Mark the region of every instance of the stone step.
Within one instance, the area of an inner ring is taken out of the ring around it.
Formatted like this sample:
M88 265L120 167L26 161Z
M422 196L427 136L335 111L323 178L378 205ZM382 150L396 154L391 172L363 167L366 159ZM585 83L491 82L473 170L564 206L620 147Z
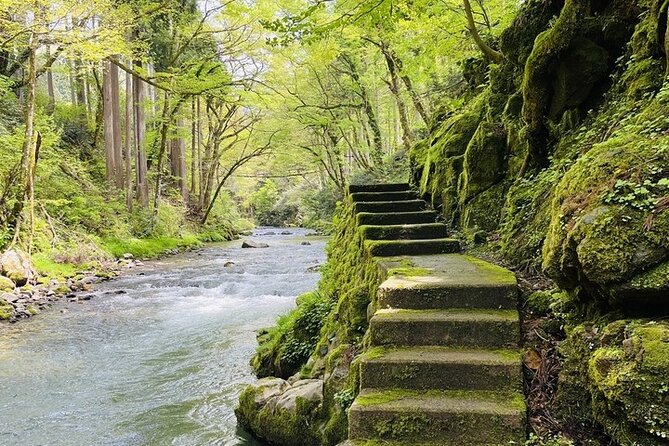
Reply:
M504 349L517 347L520 334L518 311L502 310L471 310L462 309L440 310L410 310L382 309L377 311L371 319L369 328L372 345L379 346L446 346L454 348L483 348Z
M411 186L407 183L389 183L385 184L378 184L356 185L348 185L348 194L366 192L385 192L406 191L411 190Z
M424 200L405 200L401 201L389 201L367 202L356 202L354 205L356 213L364 212L379 213L388 213L411 212L421 211L426 209L427 205Z
M518 393L512 394L493 392L433 392L415 392L404 390L389 390L385 391L362 391L349 410L349 438L354 440L367 439L386 441L407 441L411 444L430 442L443 445L524 444L526 411L522 395Z
M445 239L411 240L366 240L365 247L372 256L383 257L387 257L409 255L432 254L443 254L459 252L461 248L459 240L443 238Z
M471 390L522 391L522 374L520 353L512 350L474 350L430 347L396 349L373 349L362 356L360 364L361 389L385 389L402 388L420 390Z
M377 294L378 308L431 309L454 308L517 309L517 282L514 274L508 270L475 258L455 254L453 255L417 256L385 259L379 264L389 277L379 288Z
M375 213L363 212L357 213L357 225L394 225L413 224L432 223L436 222L438 215L434 210L427 210L425 211L399 213L392 212L386 213Z
M369 240L391 240L408 239L412 240L429 239L439 239L447 237L448 233L448 227L442 223L429 223L427 224L401 225L365 225L360 227L365 238Z
M391 201L416 200L420 198L416 192L411 190L405 191L381 192L360 192L352 193L351 197L354 202L368 202Z

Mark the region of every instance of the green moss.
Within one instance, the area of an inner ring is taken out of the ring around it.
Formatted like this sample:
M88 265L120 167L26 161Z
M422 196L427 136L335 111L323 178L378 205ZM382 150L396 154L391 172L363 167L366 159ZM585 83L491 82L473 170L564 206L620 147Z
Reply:
M523 395L519 393L508 393L493 391L463 391L457 390L435 391L423 391L400 389L394 389L360 394L356 400L356 404L362 406L370 406L390 403L407 398L428 397L432 396L437 397L444 397L456 399L461 399L477 401L491 401L499 403L508 404L515 409L521 410L525 409L525 403Z
M660 290L669 289L669 262L665 262L658 266L640 274L632 279L630 282L631 286L637 289L656 289Z
M634 183L647 190L653 188L642 184L653 184L654 179L669 175L669 139L665 142L641 133L633 133L615 137L595 146L568 171L557 187L552 205L552 218L546 241L543 248L544 268L562 287L574 288L582 278L601 287L629 279L642 269L663 259L669 246L669 240L662 236L669 230L669 217L666 212L657 215L652 226L647 225L650 210L644 210L644 202L632 193L620 192L627 195L616 196L615 185L634 177ZM668 149L659 149L664 143Z
M270 440L275 444L279 444L287 446L320 446L320 436L316 428L316 421L321 413L317 404L310 402L298 397L296 401L296 410L294 411L265 406L259 409L255 402L255 388L247 387L242 393L239 400L239 404L235 411L237 418L243 426L262 438Z
M13 315L14 314L14 310L12 306L7 302L3 299L0 299L0 320L6 320L10 319Z
M568 339L562 348L568 359L563 370L560 398L563 408L562 414L569 422L590 423L596 420L618 444L657 445L669 436L669 383L666 372L669 368L669 324L637 320L633 321L618 321L598 327L579 326L571 329ZM580 412L573 410L577 407L583 408ZM568 393L568 388L573 388L574 392Z
M203 244L198 237L194 235L185 235L182 237L161 237L141 239L133 238L129 239L103 238L101 242L102 247L114 257L119 258L128 252L137 258L154 258L170 250L192 247L198 247Z
M300 370L312 354L319 339L319 334L325 318L332 309L332 302L317 292L303 294L298 299L298 308L279 318L276 325L262 332L258 338L259 345L251 363L258 377L275 376L286 379Z
M33 266L37 273L43 276L54 278L68 278L73 277L76 273L83 265L75 265L68 263L60 263L55 261L49 256L44 253L37 253L32 258Z
M481 193L487 190L504 178L506 166L506 133L501 125L485 122L481 122L467 146L465 154L459 194L461 204L465 204Z
M392 276L396 275L408 277L424 276L428 276L432 273L429 269L416 267L402 267L398 268L394 268L388 271L388 275Z

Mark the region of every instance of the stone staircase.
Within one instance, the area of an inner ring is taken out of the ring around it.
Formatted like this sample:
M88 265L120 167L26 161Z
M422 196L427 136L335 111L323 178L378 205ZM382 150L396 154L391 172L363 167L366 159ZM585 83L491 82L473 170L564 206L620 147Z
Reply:
M448 238L447 226L437 222L437 214L406 184L350 186L349 192L354 203L358 224L365 237L365 247L373 256L382 257L378 262L388 278L378 289L376 311L371 319L368 336L372 347L360 359L360 394L349 410L349 445L496 445L523 444L525 440L526 411L522 391L521 359L517 347L520 333L519 318L516 307L517 287L515 276L509 271L477 259L458 254L460 248L459 241Z

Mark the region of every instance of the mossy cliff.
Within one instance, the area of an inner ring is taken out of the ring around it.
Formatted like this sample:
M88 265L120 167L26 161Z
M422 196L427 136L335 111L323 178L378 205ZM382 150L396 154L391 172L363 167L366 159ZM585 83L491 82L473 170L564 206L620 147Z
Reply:
M351 361L362 352L367 324L368 308L372 302L383 275L373 258L365 251L362 233L356 224L352 201L347 197L339 207L334 220L334 231L327 248L328 260L322 268L322 276L316 292L298 298L298 307L292 312L280 319L277 325L259 334L259 347L252 363L258 377L276 377L288 380L273 386L273 393L268 393L268 381L261 381L261 385L249 387L243 392L236 414L242 425L261 438L278 445L334 445L346 438L347 426L346 410L355 397L359 387L357 369ZM322 383L322 397L316 405L298 395L295 405L288 410L275 404L291 392L289 383L299 385L303 380L319 379Z
M662 321L669 311L669 109L667 0L552 0L526 2L511 27L502 34L498 45L505 58L501 64L468 63L486 72L465 75L488 80L482 85L471 81L462 109L441 110L427 137L411 150L413 177L422 192L463 235L488 233L486 250L495 250L505 261L523 271L544 272L568 298L568 309L563 315L569 335L561 347L565 362L558 393L565 407L584 409L561 412L564 423L584 423L599 427L618 444L662 444L666 441L669 406L665 390L669 367L669 327ZM588 401L568 405L574 395ZM616 335L603 335L615 329Z

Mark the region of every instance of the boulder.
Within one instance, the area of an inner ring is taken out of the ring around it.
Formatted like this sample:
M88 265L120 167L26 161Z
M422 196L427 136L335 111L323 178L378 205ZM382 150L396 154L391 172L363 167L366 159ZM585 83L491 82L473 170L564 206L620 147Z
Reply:
M29 257L24 253L18 250L7 250L0 258L1 273L13 281L18 286L24 286L29 280L33 278L34 274L32 270Z
M555 122L560 121L563 113L568 110L579 107L587 100L593 90L609 72L609 54L605 49L585 37L577 37L567 52L558 62L555 76L552 87L554 92L549 111L549 118Z
M298 399L305 403L317 405L323 402L323 381L318 379L301 380L296 382L279 397L274 400L269 402L268 405L272 405L276 410L285 410L293 412L297 410Z
M2 276L0 276L0 291L11 291L15 289L15 285L13 281L10 279L6 277Z
M268 244L254 241L252 240L244 240L242 244L242 248L268 248L269 246Z
M304 246L310 246L311 244L311 243L307 241L305 241L301 242L301 245Z
M266 440L271 444L279 444L287 446L317 446L321 444L320 437L319 420L323 399L323 381L311 379L296 381L291 387L285 380L277 378L265 378L246 388L240 397L239 406L234 410L240 424L258 437Z
M226 267L231 267L235 265L235 262L231 261L226 261L223 266Z
M259 380L251 386L253 390L253 400L256 408L261 408L271 399L279 396L290 387L289 383L283 379L272 377L268 377Z
M129 253L124 253L126 254L123 254L122 258L126 260L130 260L134 259L134 258L133 254Z

